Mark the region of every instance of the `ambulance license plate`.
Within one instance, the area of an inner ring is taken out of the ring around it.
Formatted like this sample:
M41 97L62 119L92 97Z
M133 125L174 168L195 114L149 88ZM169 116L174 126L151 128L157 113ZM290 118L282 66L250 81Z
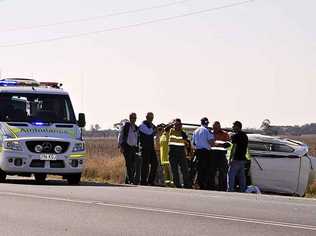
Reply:
M41 154L40 156L40 160L49 160L47 161L56 160L57 159L55 154Z

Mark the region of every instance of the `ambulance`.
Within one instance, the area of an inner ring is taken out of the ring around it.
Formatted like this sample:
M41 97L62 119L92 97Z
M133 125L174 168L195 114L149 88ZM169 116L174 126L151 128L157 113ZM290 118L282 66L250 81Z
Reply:
M53 82L38 82L31 79L11 78L0 80L0 182L5 182L7 175L29 176L33 175L37 183L43 183L48 175L58 175L67 180L69 184L79 184L84 164L85 150L85 145L82 135L82 129L85 125L85 115L80 113L77 121L69 95L60 87L63 85Z

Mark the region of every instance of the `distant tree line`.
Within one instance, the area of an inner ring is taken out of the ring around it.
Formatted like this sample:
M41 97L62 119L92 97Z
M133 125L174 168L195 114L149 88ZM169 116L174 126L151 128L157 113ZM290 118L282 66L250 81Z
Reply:
M316 123L312 123L303 125L301 126L297 125L291 126L281 126L271 125L271 122L267 119L265 119L262 123L260 129L264 134L271 135L293 135L298 136L303 135L316 134Z
M296 125L292 126L281 126L271 125L271 122L267 119L265 119L262 123L260 129L246 129L247 132L252 133L259 133L269 135L293 135L298 136L303 135L316 134L316 123L305 124L305 125L300 126ZM99 124L91 125L89 130L84 129L83 132L84 137L108 138L115 138L118 136L119 128L122 124L120 123L114 125L114 129L102 129L100 125Z
M98 124L94 124L96 125L91 125L89 130L84 129L83 132L83 136L89 138L113 138L118 136L118 130L116 129L103 129L102 131L102 127Z
M316 134L316 123L312 123L310 124L306 124L302 126L294 125L296 126L272 126L268 129L266 131L267 134L278 135L296 135L296 136L312 134Z

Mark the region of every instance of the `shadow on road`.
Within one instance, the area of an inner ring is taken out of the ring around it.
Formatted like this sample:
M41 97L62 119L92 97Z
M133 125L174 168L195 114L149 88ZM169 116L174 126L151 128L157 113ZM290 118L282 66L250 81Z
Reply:
M75 186L73 187L79 186L77 187L84 186L103 187L137 187L133 185L116 184L108 183L101 183L90 181L83 181L78 185L69 185L66 180L58 179L48 179L43 183L39 183L34 180L35 179L29 178L23 178L19 177L15 179L14 178L10 178L5 181L4 184L9 184L28 185L37 185L56 186Z

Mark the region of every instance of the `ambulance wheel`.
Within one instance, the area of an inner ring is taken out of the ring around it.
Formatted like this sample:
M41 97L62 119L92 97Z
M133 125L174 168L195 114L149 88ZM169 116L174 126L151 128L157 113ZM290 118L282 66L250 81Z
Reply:
M1 184L3 182L5 182L6 178L6 173L4 171L0 170L0 180Z
M66 178L68 182L68 184L73 185L78 185L80 183L81 175L82 174L74 174L66 176Z
M41 184L45 183L45 182L47 175L48 174L36 173L38 174L34 174L35 179L36 183Z

